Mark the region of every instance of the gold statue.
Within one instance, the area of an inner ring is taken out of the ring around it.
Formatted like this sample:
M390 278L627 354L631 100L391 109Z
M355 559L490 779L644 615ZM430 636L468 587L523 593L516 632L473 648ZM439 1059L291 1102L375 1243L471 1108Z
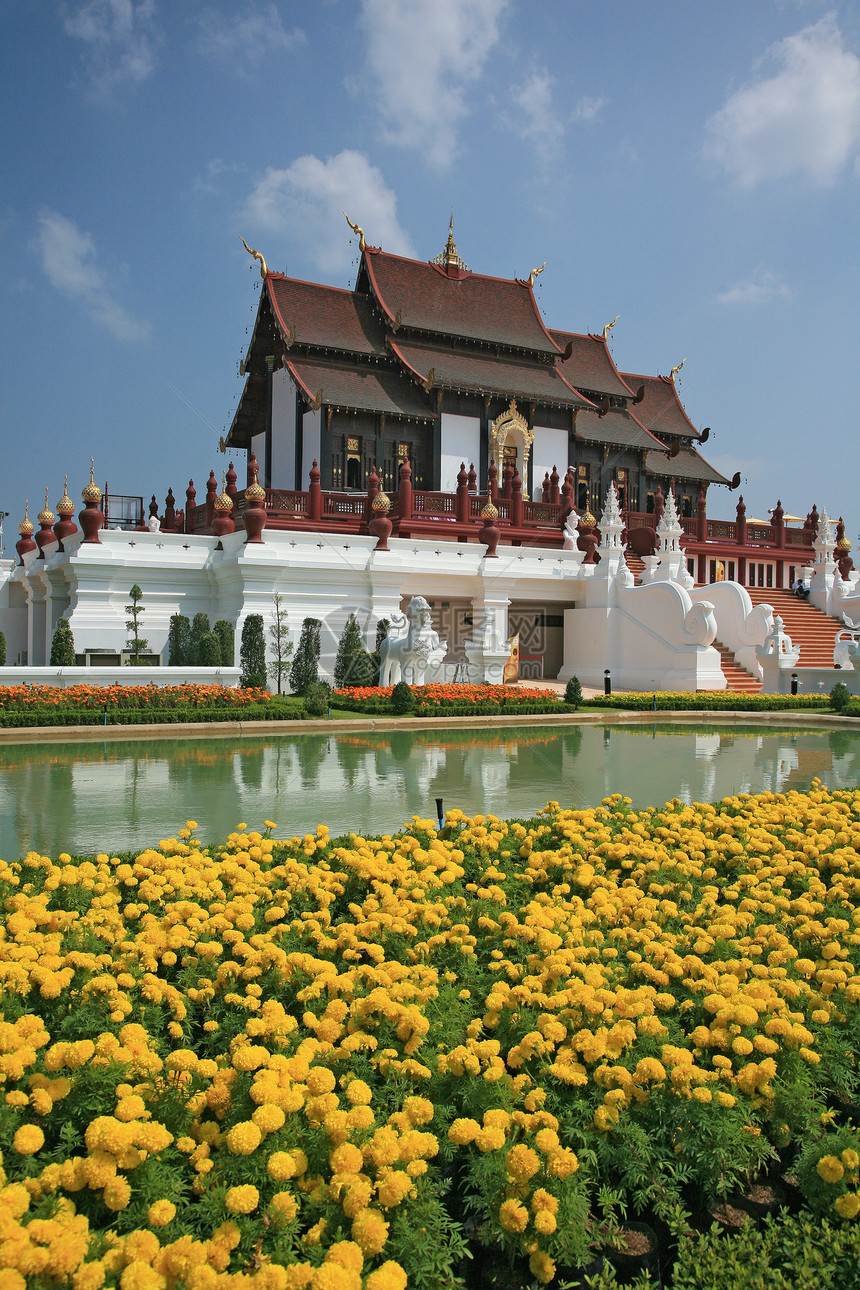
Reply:
M260 268L261 278L265 281L269 273L268 267L265 259L260 252L249 247L244 238L239 236L249 254L260 262Z
M359 238L359 249L362 254L366 249L366 243L364 231L362 227L352 222L344 210L343 214L349 226L352 230Z
M616 315L611 322L606 324L603 330L603 339L607 341L609 334L619 319L620 315Z
M686 356L680 363L672 368L670 374L670 378L674 384L676 375L680 372L686 362Z
M536 277L544 271L547 261L545 260L541 266L537 268L533 268L530 273L528 281L529 285L533 287Z

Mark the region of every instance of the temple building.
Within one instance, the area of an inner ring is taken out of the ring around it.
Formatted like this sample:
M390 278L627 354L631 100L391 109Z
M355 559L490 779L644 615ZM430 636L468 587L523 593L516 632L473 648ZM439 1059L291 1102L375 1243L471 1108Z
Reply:
M407 259L368 245L359 227L361 259L354 291L304 282L270 271L260 255L263 289L251 343L241 368L247 380L227 441L229 447L253 450L260 465L261 485L273 490L305 489L313 461L318 462L323 490L364 491L374 466L383 490L397 491L401 463L408 458L414 489L454 494L461 461L474 468L475 490L485 492L491 460L503 483L506 467L519 476L525 500L546 501L553 470L575 472L575 509L599 514L614 481L623 512L654 514L656 493L674 488L680 514L694 516L700 493L712 483L729 485L698 453L699 434L678 399L673 377L644 377L618 372L608 348L609 323L601 336L546 329L534 296L535 269L526 279L502 279L472 272L456 248L452 218L446 247L431 262Z

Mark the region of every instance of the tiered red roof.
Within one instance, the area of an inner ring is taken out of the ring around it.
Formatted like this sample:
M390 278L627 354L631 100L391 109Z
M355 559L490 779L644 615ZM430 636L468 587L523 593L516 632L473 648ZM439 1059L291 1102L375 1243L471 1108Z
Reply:
M555 366L500 358L482 351L435 347L415 341L391 339L389 343L392 353L423 382L427 382L432 371L432 385L444 388L495 394L574 408L586 408L594 406L567 382Z
M573 333L551 329L550 334L566 356L569 347L571 353L562 359L561 370L568 381L578 389L598 392L630 400L636 387L631 390L625 382L614 363L605 338L601 335Z
M661 438L674 436L698 440L699 432L688 417L679 399L674 380L669 377L636 375L628 373L621 373L624 380L633 391L644 386L644 395L635 412L641 423Z

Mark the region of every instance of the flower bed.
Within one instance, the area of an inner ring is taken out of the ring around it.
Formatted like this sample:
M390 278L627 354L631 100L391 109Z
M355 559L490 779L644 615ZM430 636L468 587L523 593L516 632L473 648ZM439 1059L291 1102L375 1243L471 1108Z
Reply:
M544 713L559 709L559 700L554 690L525 689L502 685L431 684L422 686L409 686L415 700L414 716L489 715L504 713ZM333 699L341 709L377 714L394 714L391 700L393 686L348 688L333 691Z
M839 1226L857 1216L860 1133L847 1116L860 1097L856 1058L860 1036L860 792L831 792L732 797L715 806L680 804L636 813L617 795L595 810L567 811L553 803L533 822L449 813L442 833L421 819L396 837L330 839L326 828L281 844L242 825L220 846L200 845L195 824L131 859L29 856L0 868L4 936L0 941L0 1071L7 1093L0 1107L0 1258L4 1289L71 1284L77 1290L209 1289L223 1284L294 1290L435 1290L449 1283L465 1252L464 1211L483 1242L524 1260L524 1280L583 1265L612 1236L621 1207L652 1211L682 1230L688 1184L708 1198L730 1194L790 1151L807 1204Z
M610 696L598 695L583 701L583 706L611 709L648 710L741 711L826 710L831 706L829 697L823 694L787 695L752 694L734 691L685 692L621 692Z

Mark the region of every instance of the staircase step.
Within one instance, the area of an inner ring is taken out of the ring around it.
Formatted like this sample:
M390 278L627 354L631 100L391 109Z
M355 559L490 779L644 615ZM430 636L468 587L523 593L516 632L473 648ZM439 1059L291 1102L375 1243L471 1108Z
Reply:
M738 664L732 651L720 641L714 641L714 647L719 651L721 658L721 668L726 679L726 687L729 691L748 693L759 693L761 689L761 683L758 678L748 672Z
M786 590L769 588L747 588L754 605L765 603L773 607L775 616L781 617L785 630L795 646L800 648L799 667L832 667L835 635L844 627L839 620L822 612L807 601Z

